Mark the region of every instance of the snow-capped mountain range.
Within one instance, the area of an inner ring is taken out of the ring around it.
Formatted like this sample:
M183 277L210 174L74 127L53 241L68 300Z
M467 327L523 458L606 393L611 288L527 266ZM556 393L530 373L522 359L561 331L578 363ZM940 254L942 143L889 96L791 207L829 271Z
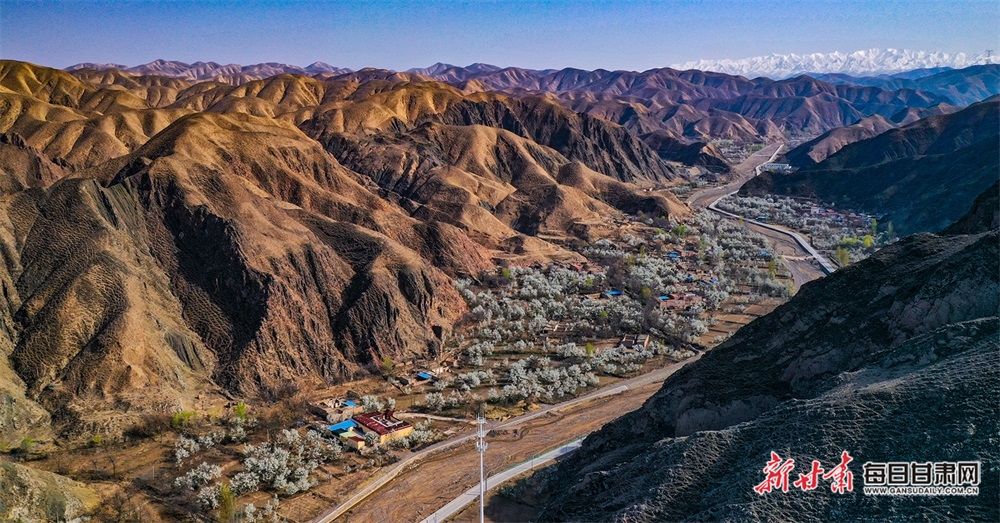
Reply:
M852 75L867 75L890 74L917 69L942 67L961 68L986 63L986 55L968 55L964 53L954 53L872 48L848 53L839 52L803 54L777 54L740 59L706 60L691 61L670 66L681 70L694 69L719 72L751 78L763 76L774 79L780 79L808 73L840 73Z

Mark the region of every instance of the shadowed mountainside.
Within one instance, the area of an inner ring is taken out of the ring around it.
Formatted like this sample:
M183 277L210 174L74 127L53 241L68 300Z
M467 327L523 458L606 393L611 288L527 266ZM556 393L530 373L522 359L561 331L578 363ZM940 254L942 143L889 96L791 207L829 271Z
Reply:
M670 377L646 404L588 437L582 448L560 463L545 481L548 499L540 519L559 521L642 521L764 518L806 520L907 519L942 512L961 519L996 520L997 475L1000 463L992 438L997 428L996 394L1000 393L1000 331L999 230L984 231L979 226L973 234L942 236L920 234L905 239L829 277L806 285L791 301L737 332L733 338ZM979 497L865 497L860 464L870 461L948 461L981 459L983 466ZM773 451L796 462L791 478L808 471L807 463L816 458L828 468L837 462L843 449L853 456L854 491L842 495L832 494L824 482L816 491L758 494L752 488L765 479L761 470Z
M890 130L868 139L849 144L817 164L790 174L765 174L751 180L741 188L741 194L759 195L772 194L807 196L835 202L840 206L885 214L883 222L892 221L896 230L904 233L938 230L962 216L977 195L996 181L1000 161L1000 99L977 103L953 114L931 116L900 128Z

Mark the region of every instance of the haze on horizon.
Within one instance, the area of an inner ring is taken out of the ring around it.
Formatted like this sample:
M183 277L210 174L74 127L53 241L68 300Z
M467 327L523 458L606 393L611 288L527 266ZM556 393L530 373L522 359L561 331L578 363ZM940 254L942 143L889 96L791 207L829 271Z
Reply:
M643 70L696 59L740 58L778 53L849 52L872 47L970 53L999 48L997 27L1000 20L1000 3L980 0L926 1L886 0L878 2L851 0L818 0L807 2L768 0L724 3L693 0L617 2L613 1L534 2L484 1L249 2L219 1L34 1L4 1L0 6L0 58L22 60L53 67L66 67L83 61L135 65L159 59L247 64L274 61L304 66L317 60L354 69L371 66L400 70L443 62L462 65L478 62L543 69L569 67Z

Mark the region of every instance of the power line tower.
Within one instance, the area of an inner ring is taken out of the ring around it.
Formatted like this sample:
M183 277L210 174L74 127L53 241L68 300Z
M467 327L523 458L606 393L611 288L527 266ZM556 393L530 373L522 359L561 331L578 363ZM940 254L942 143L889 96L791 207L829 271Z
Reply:
M484 440L487 433L485 425L487 420L481 415L477 417L478 430L477 434L476 448L479 454L480 460L480 502L479 519L480 523L484 523L484 512L485 494L486 488L484 472L484 454L488 447L488 443Z
M987 49L985 53L985 58L984 58L986 66L987 65L992 64L992 58L993 50L991 49Z

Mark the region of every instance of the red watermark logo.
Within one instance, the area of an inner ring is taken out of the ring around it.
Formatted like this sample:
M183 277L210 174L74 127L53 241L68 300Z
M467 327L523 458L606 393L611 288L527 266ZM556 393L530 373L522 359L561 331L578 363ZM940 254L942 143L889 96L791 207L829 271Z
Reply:
M842 452L840 462L829 470L824 469L819 461L813 460L808 473L802 474L791 485L803 491L814 490L819 487L821 479L829 482L831 491L838 494L853 491L853 474L847 466L853 459L846 450ZM783 460L777 453L772 451L771 458L762 470L766 476L765 480L754 487L754 491L761 495L779 489L783 492L789 492L789 476L794 467L794 459Z

